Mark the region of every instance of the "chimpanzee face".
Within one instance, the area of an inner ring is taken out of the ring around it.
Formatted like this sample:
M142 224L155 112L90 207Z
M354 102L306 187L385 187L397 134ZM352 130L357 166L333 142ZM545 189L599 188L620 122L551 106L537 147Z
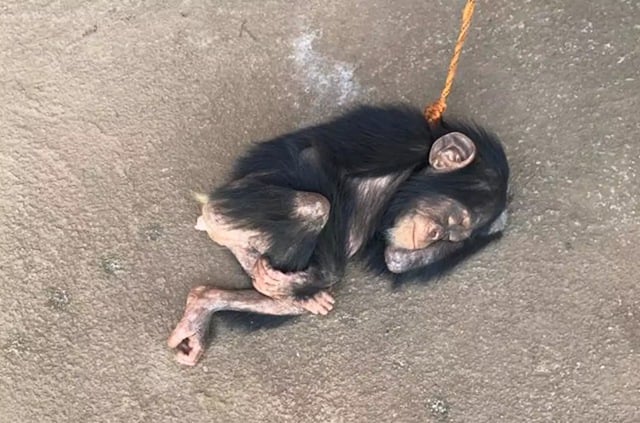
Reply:
M432 192L428 192L419 197L408 209L405 213L399 215L393 226L388 232L388 237L390 244L396 247L412 250L425 248L440 240L456 242L461 241L469 237L473 228L473 220L470 211L460 202L448 196ZM428 172L439 174L450 172L466 167L473 161L476 155L476 146L470 138L459 132L451 132L436 140L430 150Z
M456 242L461 241L469 237L472 231L472 221L469 211L456 200L442 196L435 196L430 198L420 199L416 207L407 214L399 218L395 225L389 232L389 240L394 246L411 250L425 248L437 241L442 240Z
M429 153L429 165L399 190L399 194L392 203L390 214L392 218L386 231L387 244L385 256L389 270L399 272L445 258L449 254L461 247L464 241L479 233L487 235L503 230L506 220L503 200L506 196L506 186L491 167L491 163L481 163L475 143L466 135L459 132L450 132L435 141Z

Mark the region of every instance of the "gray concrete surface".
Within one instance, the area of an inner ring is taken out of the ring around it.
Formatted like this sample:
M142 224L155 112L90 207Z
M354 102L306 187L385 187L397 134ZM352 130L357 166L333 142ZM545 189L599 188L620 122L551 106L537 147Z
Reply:
M636 0L480 1L451 98L449 113L468 116L492 127L505 140L513 171L512 220L504 238L439 281L392 290L387 280L368 277L354 265L339 292L336 312L325 318L309 317L277 328L246 331L217 319L211 347L198 368L183 368L174 363L164 341L180 316L188 289L202 283L239 286L247 282L229 254L192 229L197 212L188 190L207 189L221 181L234 159L251 143L332 115L357 102L407 101L422 107L440 91L457 31L463 0L289 1L3 1L0 9L0 422L640 422L639 198L640 134L640 7Z

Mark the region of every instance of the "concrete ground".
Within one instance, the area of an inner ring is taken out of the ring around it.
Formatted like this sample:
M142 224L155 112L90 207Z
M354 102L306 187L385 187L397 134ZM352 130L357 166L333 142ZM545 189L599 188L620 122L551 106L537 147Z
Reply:
M237 1L3 1L0 8L0 422L640 422L640 247L640 118L640 6L636 0L479 1L447 113L471 117L495 130L505 141L513 172L511 219L506 236L440 280L392 289L387 279L368 277L355 265L337 294L337 310L325 318L305 317L273 329L254 324L247 331L233 318L216 319L213 342L199 366L187 369L176 364L164 342L181 315L187 291L199 283L240 286L247 283L233 257L192 228L198 212L188 190L206 190L221 182L234 159L252 143L331 116L358 102L406 101L421 107L436 98L444 80L464 0Z

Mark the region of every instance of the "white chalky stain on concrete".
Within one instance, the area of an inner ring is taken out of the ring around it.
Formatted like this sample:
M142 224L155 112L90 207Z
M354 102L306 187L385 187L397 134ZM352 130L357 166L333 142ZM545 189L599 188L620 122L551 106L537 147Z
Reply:
M305 93L315 92L317 101L330 100L335 101L339 107L348 103L358 96L360 88L354 77L354 66L348 63L338 61L325 57L313 50L313 42L319 36L315 33L304 33L293 41L294 51L293 57L299 74L305 85Z

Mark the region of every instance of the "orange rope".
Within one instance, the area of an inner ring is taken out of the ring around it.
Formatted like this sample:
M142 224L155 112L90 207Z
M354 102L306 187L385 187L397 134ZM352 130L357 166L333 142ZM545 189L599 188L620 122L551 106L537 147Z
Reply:
M445 84L439 99L427 107L424 112L427 120L430 124L437 123L446 109L446 100L451 90L463 45L467 36L471 21L475 5L475 0L468 0L463 10L461 29L455 47L453 56L449 67Z

